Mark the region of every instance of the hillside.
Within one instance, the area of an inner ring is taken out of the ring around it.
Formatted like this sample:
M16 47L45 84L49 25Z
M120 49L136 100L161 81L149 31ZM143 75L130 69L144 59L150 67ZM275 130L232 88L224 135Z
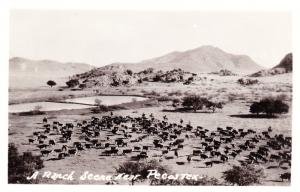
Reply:
M51 79L59 83L64 83L65 79L72 75L85 72L90 70L94 67L88 64L80 63L64 63L56 61L48 60L32 60L24 58L18 57L14 57L9 60L9 88L32 88L40 86L45 86L47 80Z
M165 71L171 70L179 68L185 71L196 73L205 73L216 72L224 69L232 71L233 73L242 74L247 74L255 72L264 69L255 63L249 56L243 55L236 55L227 53L220 49L212 46L203 46L198 48L182 52L172 52L166 55L159 57L142 61L138 63L116 63L99 68L101 70L106 70L123 71L127 69L130 69L136 72L144 70L148 68L152 68Z
M279 64L274 67L270 69L264 70L259 71L249 76L255 77L259 77L275 75L286 73L290 73L294 70L292 68L293 62L292 53L289 53L281 60Z

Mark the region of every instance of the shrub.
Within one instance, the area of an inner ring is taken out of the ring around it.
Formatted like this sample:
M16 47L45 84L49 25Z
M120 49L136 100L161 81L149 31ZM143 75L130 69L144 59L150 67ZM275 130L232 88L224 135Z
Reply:
M278 99L270 98L267 98L263 99L258 102L254 102L250 107L250 112L252 113L256 113L258 116L260 113L264 113L271 116L275 116L273 115L276 114L287 113L289 110L289 106L281 100L277 98Z
M220 109L224 108L223 107L223 103L219 102L214 102L208 101L205 103L205 107L211 110L212 110L213 114L217 108Z
M160 75L155 75L155 77L153 79L154 82L158 82L163 80L162 79Z
M223 171L222 179L223 177L225 181L231 184L236 185L234 184L241 186L246 186L254 184L259 184L264 176L264 173L262 169L257 168L252 165L248 165L244 166L234 166L230 169L224 172Z
M120 85L120 82L115 79L113 79L113 82L109 85L116 87Z
M129 84L129 80L124 80L123 79L122 84L126 85Z
M80 87L78 88L83 89L87 87L87 85L83 83L78 86Z
M205 103L209 101L205 98L203 98L197 95L190 95L192 96L187 96L183 98L182 106L189 108L192 108L194 111L195 112L200 109L202 109Z
M94 113L96 113L106 112L110 111L110 107L109 107L105 105L100 105L97 107L95 107L90 110Z
M77 86L78 84L79 86L79 81L76 79L72 79L68 81L67 80L66 85L70 88L72 88Z
M17 147L12 143L9 144L8 153L8 183L14 183L27 184L32 183L35 181L33 180L27 180L26 177L30 177L35 171L40 169L44 167L43 162L43 160L39 157L41 156L33 156L31 152L26 152L22 155L19 155Z
M246 79L240 78L240 80L239 78L237 82L241 85L250 85L257 84L259 81L257 79L251 80L253 79Z
M151 183L151 185L161 185L182 186L212 186L221 185L221 184L218 179L214 178L215 177L209 178L208 176L204 176L206 177L199 178L196 180L191 179L175 180L166 179L154 180Z

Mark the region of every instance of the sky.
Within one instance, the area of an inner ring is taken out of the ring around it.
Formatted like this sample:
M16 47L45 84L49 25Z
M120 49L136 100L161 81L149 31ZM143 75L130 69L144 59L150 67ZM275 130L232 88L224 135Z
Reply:
M287 53L292 52L292 23L291 14L287 12L228 12L172 11L127 11L75 10L10 10L10 57L24 57L30 59L47 59L65 62L83 62L97 66L101 66L116 62L137 62L166 54L175 51L183 51L196 48L205 45L211 45L219 48L229 53L248 55L258 64L265 67L272 67L278 64Z

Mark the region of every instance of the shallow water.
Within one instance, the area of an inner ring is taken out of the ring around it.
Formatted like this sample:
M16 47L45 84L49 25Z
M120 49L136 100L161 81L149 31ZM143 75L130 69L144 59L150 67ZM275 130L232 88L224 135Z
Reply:
M35 102L33 103L29 103L17 104L9 105L9 113L27 112L33 110L38 106L42 107L41 108L40 111L53 111L67 109L79 109L88 108L92 106L77 104L62 103L46 102Z
M115 105L124 103L128 103L134 101L142 101L147 99L147 98L131 96L94 96L90 97L85 97L79 98L67 99L64 101L70 102L86 104L96 104L95 101L97 99L99 99L103 105Z

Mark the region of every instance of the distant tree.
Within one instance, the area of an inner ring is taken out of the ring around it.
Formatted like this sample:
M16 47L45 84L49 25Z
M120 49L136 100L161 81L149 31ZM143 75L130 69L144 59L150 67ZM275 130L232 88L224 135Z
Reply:
M245 186L251 185L254 184L259 184L264 176L264 174L263 169L254 167L253 165L247 165L245 166L234 166L230 169L224 172L223 173L222 178L227 182L234 185Z
M132 70L128 69L127 68L126 73L131 76L132 76L133 73Z
M51 88L52 87L56 85L56 82L52 80L48 80L50 81L47 81L47 86L48 84Z
M262 107L261 103L257 102L254 102L250 107L250 112L252 113L256 113L258 115L263 112L264 112L263 105Z
M258 102L254 102L250 107L250 112L252 113L256 113L257 115L260 113L264 113L271 116L275 116L273 115L276 114L287 113L289 110L289 106L281 100L277 98L278 99L270 98L267 98L263 99Z
M40 169L44 167L43 162L43 161L40 156L33 156L31 152L24 152L23 155L19 155L17 147L12 143L9 144L8 153L8 183L18 184L22 184L35 183L38 181L34 180L27 180L27 177L30 177L35 171Z
M100 106L102 102L103 101L98 98L97 97L94 101L97 106Z
M67 80L66 85L70 88L72 88L78 85L79 85L79 81L76 79L72 79L68 81Z

